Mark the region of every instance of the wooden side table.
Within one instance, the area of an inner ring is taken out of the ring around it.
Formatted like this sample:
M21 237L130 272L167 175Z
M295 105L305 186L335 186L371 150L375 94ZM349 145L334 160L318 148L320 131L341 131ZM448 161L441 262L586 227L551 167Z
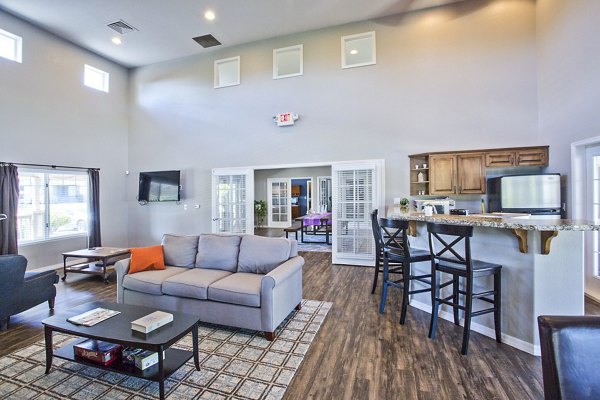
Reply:
M63 257L63 274L62 281L65 281L68 272L74 273L78 273L95 275L99 275L103 277L105 283L108 283L107 267L111 263L128 257L130 253L129 249L108 247L97 247L95 248L85 249L62 253ZM67 258L83 258L88 261L70 266L67 266Z

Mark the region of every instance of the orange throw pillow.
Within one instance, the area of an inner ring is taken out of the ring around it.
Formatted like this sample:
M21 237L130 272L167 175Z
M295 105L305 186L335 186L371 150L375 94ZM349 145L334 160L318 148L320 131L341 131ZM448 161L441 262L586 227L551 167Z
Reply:
M130 248L131 256L130 265L128 274L131 274L144 271L157 270L165 270L163 248L161 244L157 246L138 248Z

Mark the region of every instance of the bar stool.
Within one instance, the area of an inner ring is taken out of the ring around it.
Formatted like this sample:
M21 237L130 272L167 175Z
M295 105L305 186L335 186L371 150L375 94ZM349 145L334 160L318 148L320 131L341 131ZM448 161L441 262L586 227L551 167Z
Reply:
M381 234L381 230L378 221L378 210L376 209L371 212L372 229L373 233L375 242L375 268L373 281L371 294L374 294L377 286L379 273L383 274L383 249L379 239L378 238ZM390 265L389 273L402 273L401 264L402 263L398 263L389 261L389 267Z
M377 240L381 249L383 250L383 281L381 299L379 312L383 315L387 294L387 290L390 285L402 289L402 306L401 311L400 324L404 324L409 300L409 295L431 291L430 274L418 275L412 275L412 263L427 261L431 259L430 253L424 250L420 250L410 249L407 232L409 225L409 221L380 218L378 221L380 228L377 233ZM390 273L394 271L390 267L390 263L400 264L399 272L403 275L400 279L396 280L390 279ZM427 287L422 289L411 290L411 281L418 281L427 285Z
M461 354L467 355L470 332L471 317L494 312L494 320L496 341L501 344L501 265L474 260L471 256L470 239L473 235L473 227L440 224L428 222L427 226L432 267L431 283L432 287L432 309L429 338L434 339L437 322L439 305L446 304L453 308L454 323L459 326L459 310L463 310L465 318ZM473 282L474 278L484 277L493 275L494 283L494 290L477 293L473 293ZM493 304L494 307L473 312L472 305L474 298ZM445 297L440 297L440 289L452 285L452 295ZM443 283L438 281L439 272L452 275L452 279ZM464 258L456 250L460 241L464 241ZM459 301L459 295L465 295L465 306L461 305ZM460 290L460 278L464 278L465 284L465 290ZM439 244L443 247L441 251L435 252L435 244ZM439 235L452 236L450 243ZM493 295L493 299L489 297Z

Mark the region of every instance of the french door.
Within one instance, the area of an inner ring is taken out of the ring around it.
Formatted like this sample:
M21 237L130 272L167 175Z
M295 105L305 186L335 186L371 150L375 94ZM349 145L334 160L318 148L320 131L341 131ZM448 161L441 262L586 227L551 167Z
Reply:
M268 216L268 226L275 228L286 228L292 225L291 216L291 179L269 178L267 181Z
M212 179L212 229L213 233L228 233L237 234L241 233L254 234L254 173L252 169L235 169L214 169Z
M384 160L379 160L360 162L338 163L332 164L332 261L337 264L372 265L375 257L375 246L370 219L370 214L373 209L383 207L384 191Z
M586 219L595 220L600 219L600 145L586 148L586 173L587 187L586 204L587 202ZM600 236L598 231L586 232L585 255L585 292L597 299L600 299Z

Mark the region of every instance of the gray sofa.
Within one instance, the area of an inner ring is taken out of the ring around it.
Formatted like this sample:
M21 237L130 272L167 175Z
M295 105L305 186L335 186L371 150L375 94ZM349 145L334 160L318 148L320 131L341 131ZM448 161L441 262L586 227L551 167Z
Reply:
M166 270L145 271L127 275L130 259L118 261L115 265L117 276L117 299L119 303L141 305L194 314L198 316L201 321L265 332L267 339L274 340L276 327L295 309L299 309L302 297L302 268L305 259L297 255L297 241L281 238L269 238L250 235L222 235L204 234L197 236L165 235L162 241Z

